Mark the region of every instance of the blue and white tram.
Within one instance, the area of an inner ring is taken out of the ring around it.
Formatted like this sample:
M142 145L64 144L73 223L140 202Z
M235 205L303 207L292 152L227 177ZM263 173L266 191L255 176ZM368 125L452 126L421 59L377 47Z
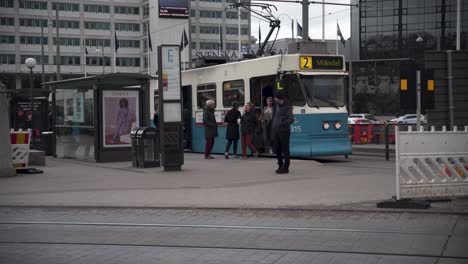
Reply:
M225 112L230 109L234 101L241 103L252 102L260 114L267 97L273 96L276 90L283 90L293 108L293 113L296 120L291 126L292 131L290 145L291 155L298 157L309 157L351 154L352 148L348 137L347 118L348 114L345 105L345 80L347 75L343 56L333 56L298 54L288 54L260 58L202 68L187 70L182 73L182 86L184 97L184 111L192 115L185 119L186 123L191 123L190 129L186 129L188 134L186 138L190 144L190 148L195 152L204 152L205 139L202 119L203 109L207 100L215 100L217 104L215 115L219 124L218 136L215 140L214 153L224 153L225 141L225 126L223 122Z

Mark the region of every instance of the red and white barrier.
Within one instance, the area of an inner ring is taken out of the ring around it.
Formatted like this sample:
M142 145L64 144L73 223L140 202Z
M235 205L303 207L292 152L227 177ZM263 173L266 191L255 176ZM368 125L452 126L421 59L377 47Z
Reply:
M16 131L12 129L10 132L10 137L12 148L12 155L13 163L15 168L23 168L28 167L31 136L31 130L29 129L26 131L21 130Z

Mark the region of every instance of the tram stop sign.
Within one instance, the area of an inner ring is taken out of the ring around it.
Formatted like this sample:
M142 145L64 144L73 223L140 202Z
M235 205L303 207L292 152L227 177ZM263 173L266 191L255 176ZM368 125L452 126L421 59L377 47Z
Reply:
M158 85L160 105L159 112L161 148L161 153L164 170L169 171L180 170L184 162L183 129L182 116L181 76L180 63L180 45L162 45L158 47Z

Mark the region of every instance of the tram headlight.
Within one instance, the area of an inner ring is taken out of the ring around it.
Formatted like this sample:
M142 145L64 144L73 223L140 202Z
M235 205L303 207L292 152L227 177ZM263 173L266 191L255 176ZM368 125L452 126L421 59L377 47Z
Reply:
M340 129L342 125L341 124L340 122L336 122L334 125L335 129L338 130Z
M328 130L330 128L330 124L328 122L324 122L322 125L323 129Z

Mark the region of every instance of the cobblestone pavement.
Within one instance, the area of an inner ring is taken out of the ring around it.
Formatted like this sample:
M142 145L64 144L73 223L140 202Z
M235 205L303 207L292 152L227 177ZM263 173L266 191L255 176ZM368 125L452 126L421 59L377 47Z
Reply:
M0 207L0 263L252 263L441 263L468 263L468 252L466 248L468 240L468 216L447 214L403 213L279 210L201 210L163 209L67 208L30 208Z

